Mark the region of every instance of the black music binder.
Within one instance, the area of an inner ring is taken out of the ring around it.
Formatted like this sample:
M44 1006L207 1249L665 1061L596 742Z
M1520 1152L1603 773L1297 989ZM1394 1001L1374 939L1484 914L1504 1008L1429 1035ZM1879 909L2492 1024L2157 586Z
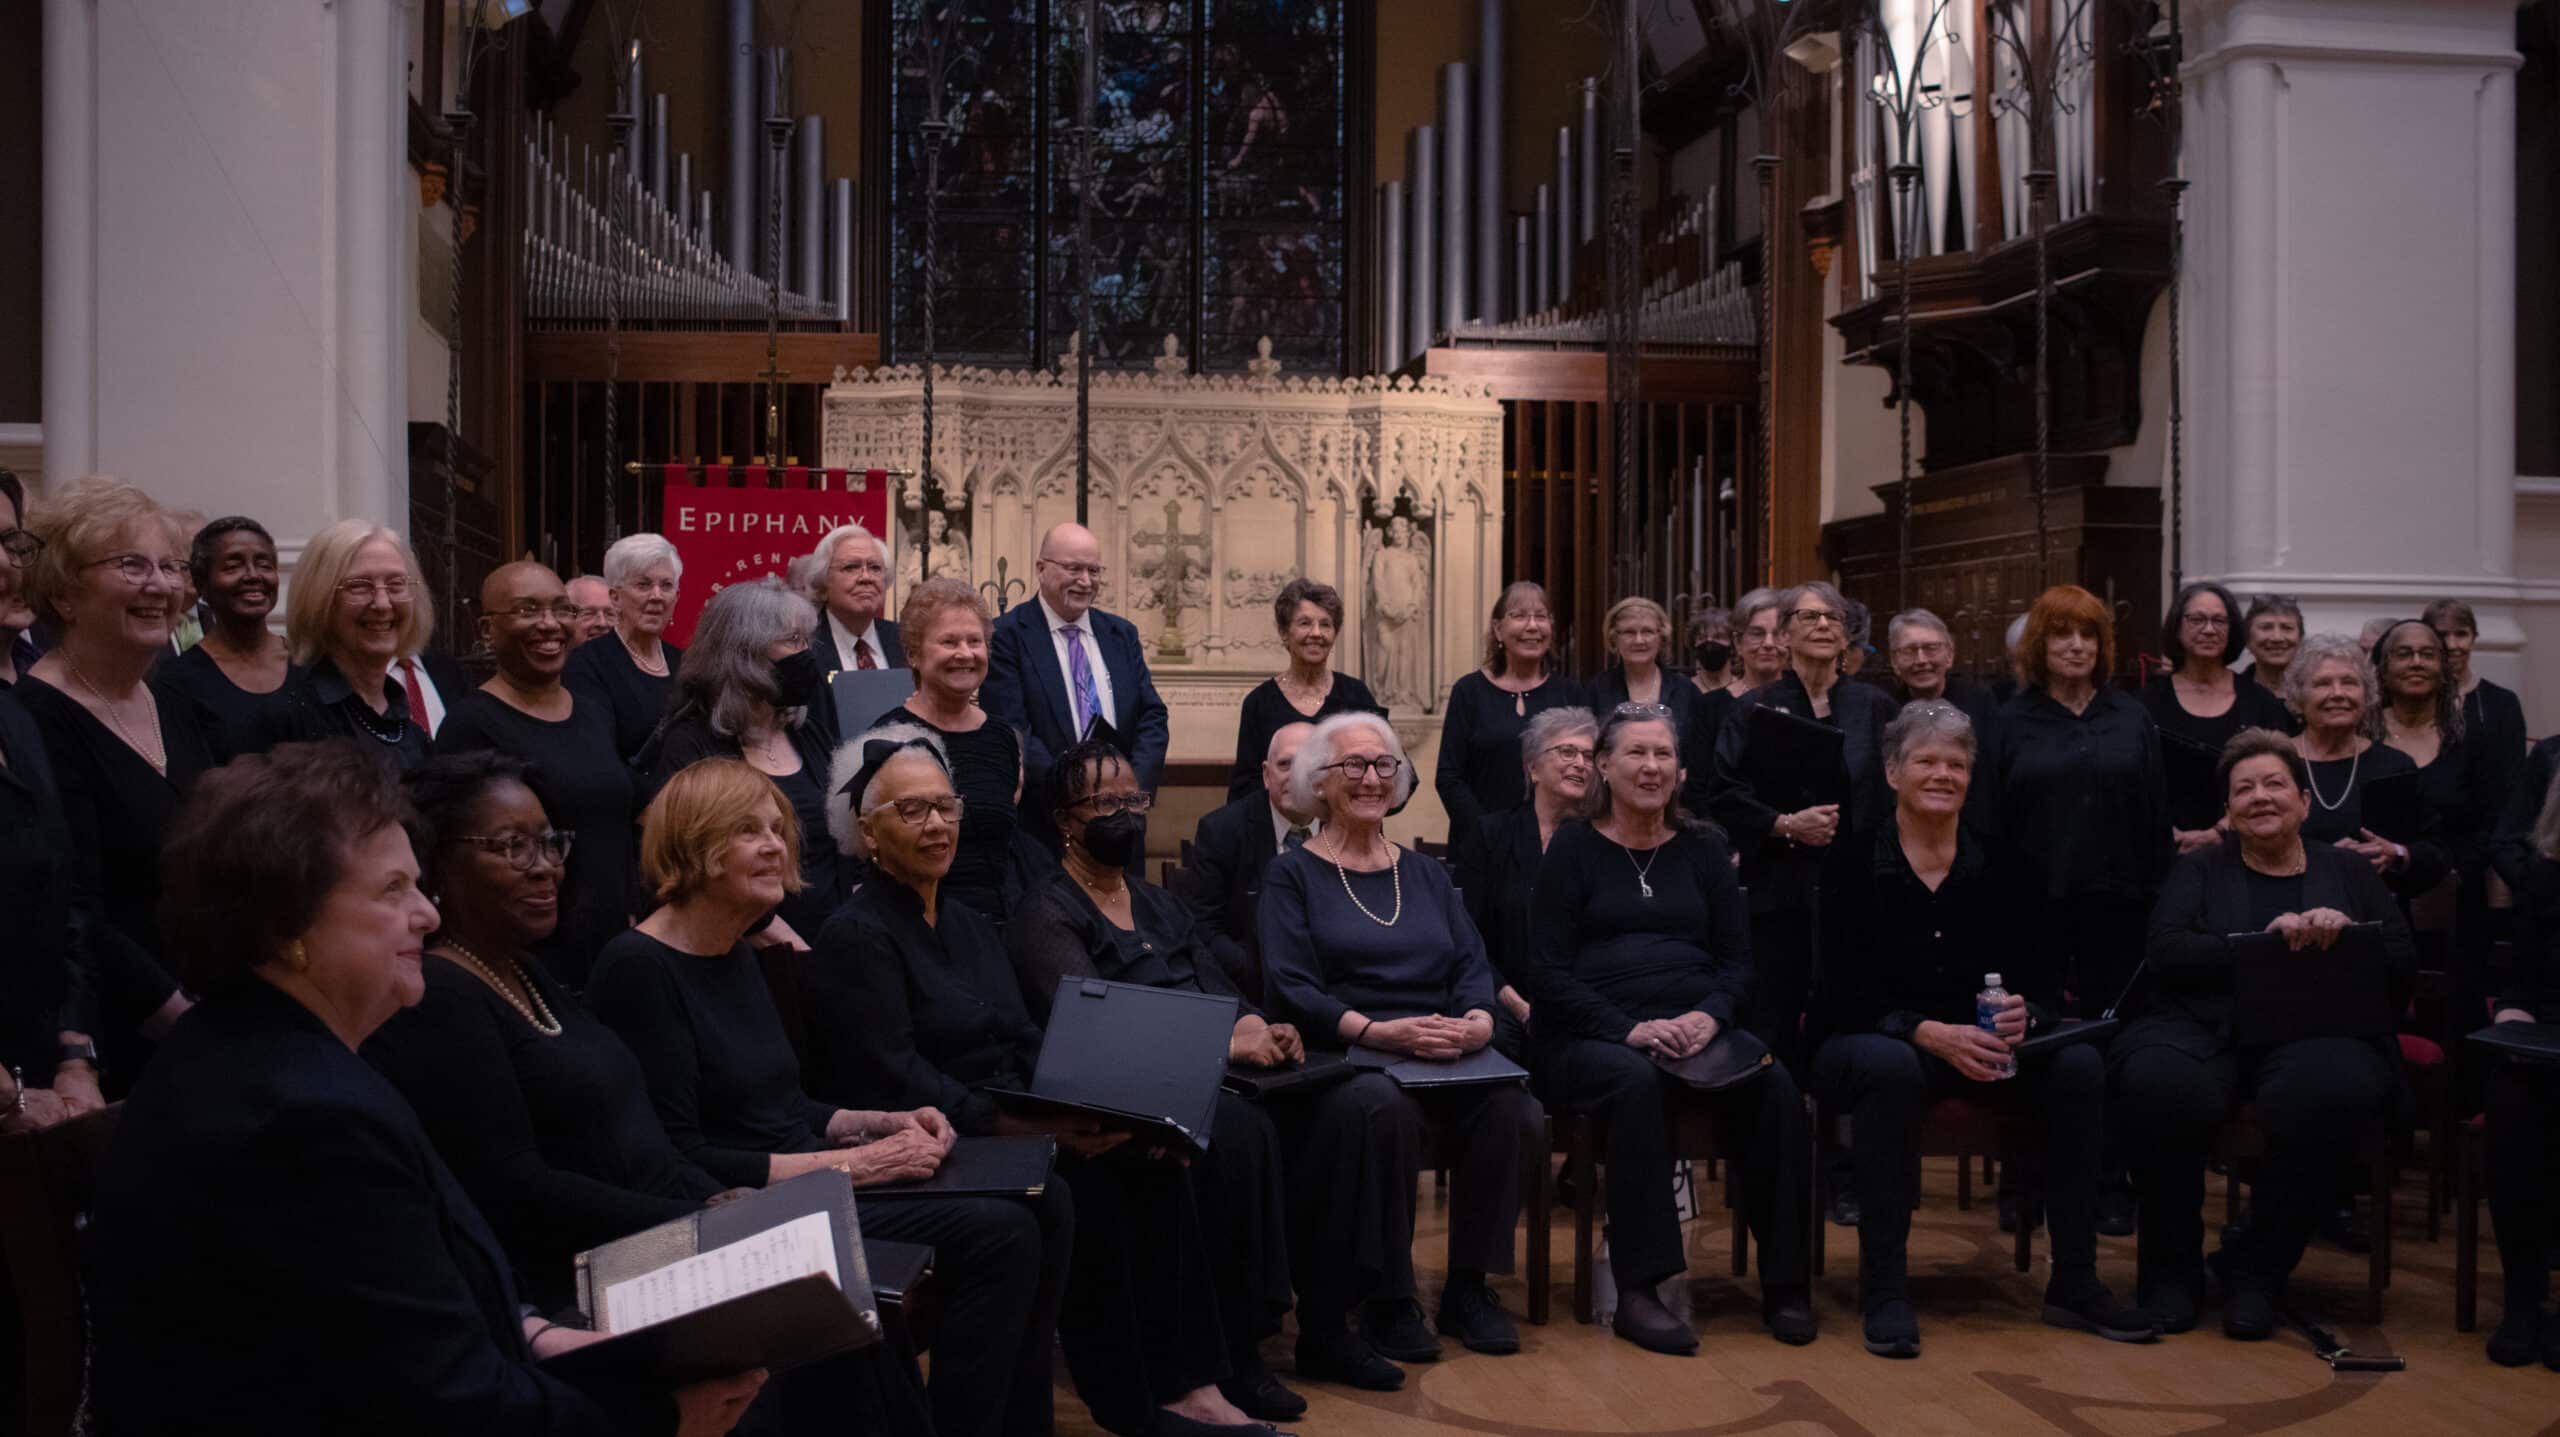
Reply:
M2468 1035L2467 1041L2501 1058L2539 1066L2560 1066L2560 1025L2531 1022L2493 1023Z
M867 670L837 670L829 676L830 698L841 735L848 739L858 737L913 697L915 685L913 669L885 667Z
M2215 780L2221 751L2217 748L2162 729L2159 733L2163 764L2164 788L2173 826L2191 830L2214 827L2227 812L2227 795Z
M1058 986L1029 1092L990 1088L986 1094L1007 1114L1034 1119L1081 1116L1100 1120L1106 1131L1125 1131L1146 1145L1206 1151L1239 1004L1235 997L1072 977Z
M1425 1089L1526 1081L1528 1073L1489 1045L1458 1059L1441 1061L1393 1054L1356 1046L1345 1054L1353 1068L1384 1071L1400 1088Z
M2358 923L2345 928L2329 949L2293 951L2280 934L2265 931L2230 935L2233 976L2232 1036L2236 1047L2259 1050L2311 1037L2381 1038L2396 1033L2398 1016L2389 997L2388 960L2379 923Z
M672 1387L755 1369L779 1370L878 1342L882 1331L849 1176L833 1169L814 1172L579 1254L575 1260L579 1307L605 1339L546 1358L544 1368L563 1379L638 1379ZM808 1256L818 1270L794 1269L793 1256Z
M1781 814L1824 805L1846 804L1850 797L1843 733L1835 727L1764 704L1752 704L1744 708L1745 735L1740 764L1757 802Z
M1659 1053L1650 1054L1653 1065L1695 1090L1721 1092L1761 1076L1777 1062L1776 1057L1761 1039L1744 1028L1722 1028L1702 1050L1685 1058L1671 1058Z
M1055 1139L1045 1134L960 1137L934 1174L926 1178L864 1189L864 1197L875 1202L955 1197L1036 1197L1044 1192L1054 1167Z
M1359 1070L1339 1054L1310 1052L1297 1062L1265 1068L1230 1061L1221 1084L1228 1091L1256 1101L1293 1093L1312 1092L1350 1078Z
M2031 1033L2012 1051L2021 1063L2046 1058L2066 1048L2085 1043L2108 1042L2121 1027L2120 1020L2110 1016L2086 1020L2061 1020L2040 1031Z
M2392 842L2406 845L2418 842L2424 826L2424 812L2419 773L2414 770L2360 782L2359 814L2362 827Z

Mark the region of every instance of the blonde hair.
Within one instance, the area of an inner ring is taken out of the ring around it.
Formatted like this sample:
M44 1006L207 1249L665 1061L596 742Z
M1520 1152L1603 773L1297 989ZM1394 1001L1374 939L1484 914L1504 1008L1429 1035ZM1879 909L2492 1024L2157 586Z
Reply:
M314 536L304 549L287 592L286 631L291 660L307 667L325 655L341 583L348 577L363 546L378 540L390 544L399 556L410 585L411 597L401 616L397 642L402 657L421 653L434 632L433 603L415 554L398 531L362 519L350 518L337 522Z
M1617 655L1617 629L1622 620L1632 615L1650 616L1660 631L1664 642L1668 643L1672 630L1669 615L1662 605L1647 597L1629 596L1619 600L1608 609L1604 617L1603 631L1606 648L1613 657Z
M25 527L43 542L26 579L28 601L42 620L59 627L68 623L63 605L78 589L83 571L112 553L116 545L136 529L156 524L173 542L173 548L182 558L186 543L177 537L172 514L137 486L108 475L89 475L34 506L32 514L21 519Z
M644 878L659 901L671 903L688 899L722 874L720 858L724 846L769 805L779 814L786 852L783 878L785 893L798 893L805 884L800 871L801 833L793 808L771 779L739 758L711 757L695 762L676 773L647 806L641 818L640 864Z

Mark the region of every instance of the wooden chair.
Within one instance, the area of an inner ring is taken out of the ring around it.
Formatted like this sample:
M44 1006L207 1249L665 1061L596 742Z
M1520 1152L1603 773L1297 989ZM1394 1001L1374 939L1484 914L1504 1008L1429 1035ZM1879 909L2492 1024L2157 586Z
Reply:
M2388 1122L2378 1124L2359 1142L2359 1159L2365 1167L2371 1187L2371 1242L2366 1286L2367 1320L2378 1325L2384 1318L2384 1294L2390 1282L2393 1244L2391 1195L2395 1175ZM2254 1105L2244 1105L2221 1129L2214 1148L2225 1167L2225 1223L2236 1223L2240 1214L2240 1189L2242 1167L2264 1160L2265 1136L2257 1125Z
M1605 1121L1583 1111L1551 1113L1551 1151L1562 1154L1574 1184L1573 1310L1577 1321L1590 1325L1596 1318L1595 1263L1597 1218L1607 1133ZM1724 1201L1729 1213L1732 1232L1731 1271L1736 1278L1748 1272L1748 1233L1738 1211L1735 1188L1740 1178L1740 1165L1720 1144L1718 1127L1710 1110L1700 1103L1679 1101L1675 1095L1671 1109L1673 1157L1679 1161L1718 1163L1724 1174Z
M1971 1210L1974 1163L1981 1160L1985 1185L1994 1183L1993 1159L2015 1165L2022 1176L2018 1194L2019 1217L2012 1245L2013 1266L2020 1273L2031 1271L2036 1168L2017 1124L2005 1123L1997 1108L1958 1097L1937 1100L1924 1115L1913 1159L1952 1157L1956 1160L1958 1209ZM1824 1273L1827 1261L1828 1166L1823 1160L1821 1136L1823 1117L1817 1106L1814 1134L1813 1270L1818 1278Z
M79 1235L121 1107L112 1104L107 1109L34 1133L0 1137L0 1261L5 1261L15 1293L22 1348L15 1429L32 1435L71 1432L85 1393L88 1341L78 1259Z

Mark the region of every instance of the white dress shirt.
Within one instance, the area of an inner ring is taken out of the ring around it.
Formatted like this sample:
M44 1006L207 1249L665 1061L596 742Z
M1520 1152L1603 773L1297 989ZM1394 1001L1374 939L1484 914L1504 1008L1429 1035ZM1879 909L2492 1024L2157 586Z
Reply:
M415 675L417 688L428 717L428 736L431 740L441 727L446 715L446 706L426 664L415 656L410 656L407 662L395 661L391 672L394 680L405 684L411 674Z
M880 636L880 626L876 619L859 637L851 635L838 617L829 610L825 614L826 626L834 645L837 662L834 666L838 671L852 671L861 668L858 657L859 652L866 649L871 653L875 668L886 669L890 667Z
M1082 619L1074 621L1080 628L1079 640L1085 652L1099 702L1097 717L1116 725L1116 706L1110 674L1101 654L1093 623L1095 612L1089 609ZM1060 631L1070 622L1049 605L1044 595L1038 601L1048 628L1063 687L1068 695L1068 708L1071 719L1075 716L1076 692L1068 652L1069 636ZM1120 735L1122 744L1132 742L1132 735Z
M1290 831L1296 825L1275 805L1270 805L1269 809L1276 849L1281 852L1287 852L1287 838ZM1305 822L1310 841L1321 828L1321 819L1311 818Z

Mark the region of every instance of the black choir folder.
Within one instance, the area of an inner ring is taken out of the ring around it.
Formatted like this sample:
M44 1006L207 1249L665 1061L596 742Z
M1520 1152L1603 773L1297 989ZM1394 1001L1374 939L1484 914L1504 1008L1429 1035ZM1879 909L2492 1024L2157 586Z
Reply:
M2398 1016L2389 996L2388 960L2381 923L2350 923L2327 950L2292 950L2281 935L2265 931L2229 935L2233 970L2232 1039L2239 1048L2262 1049L2312 1037L2382 1038L2396 1032Z
M2187 829L2209 828L2220 822L2227 810L2227 796L2214 782L2222 750L2181 735L2164 731L2159 734L2163 767L2163 779L2172 824Z
M561 1378L644 1379L675 1387L752 1369L779 1370L878 1342L881 1328L848 1174L824 1169L581 1253L575 1259L580 1309L604 1340L562 1352L542 1364Z
M1750 779L1754 801L1782 814L1825 805L1845 804L1849 797L1843 733L1836 727L1762 703L1744 709L1745 737L1740 768Z
M1254 1101L1290 1093L1312 1091L1349 1078L1358 1070L1340 1054L1309 1052L1299 1061L1266 1068L1238 1062L1228 1062L1222 1085L1229 1091Z
M865 670L838 670L829 676L830 697L841 732L848 737L863 734L912 698L915 683L913 670L905 668L884 668Z
M2560 1065L2560 1025L2531 1022L2494 1023L2467 1036L2470 1042L2499 1056L2515 1061L2540 1066Z
M1028 1092L990 1088L986 1094L1007 1114L1033 1120L1078 1116L1098 1120L1106 1132L1127 1132L1144 1146L1206 1151L1239 1003L1231 996L1072 977L1060 982Z
M1037 1197L1044 1192L1053 1168L1055 1139L1045 1134L960 1137L931 1177L867 1189L866 1196L875 1201L953 1197Z
M1445 1061L1401 1056L1369 1048L1353 1047L1346 1055L1352 1067L1381 1070L1401 1088L1422 1089L1526 1081L1527 1072L1489 1045L1463 1057Z

